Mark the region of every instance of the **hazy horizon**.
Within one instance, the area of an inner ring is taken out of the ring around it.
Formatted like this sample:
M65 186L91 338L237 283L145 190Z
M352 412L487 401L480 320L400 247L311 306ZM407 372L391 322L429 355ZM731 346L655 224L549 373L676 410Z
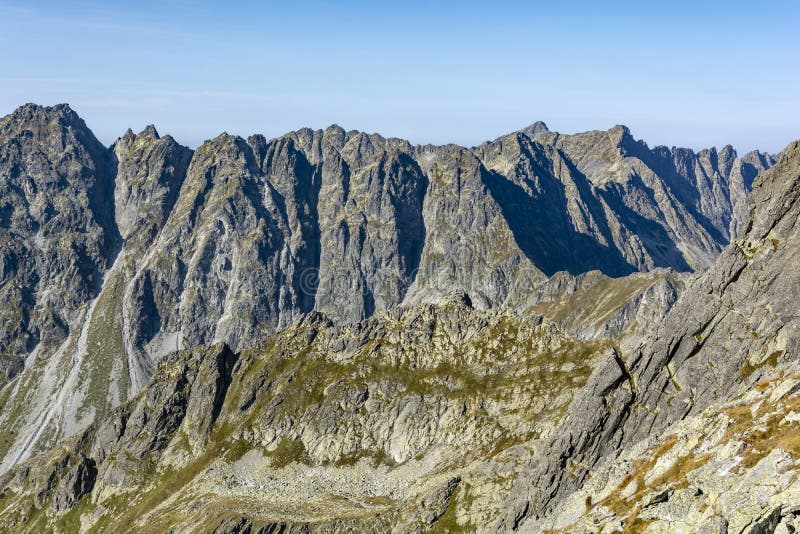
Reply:
M668 5L642 5L630 2L595 3L578 1L562 4L503 2L487 6L469 0L454 6L415 1L396 6L314 0L303 4L303 10L276 3L241 2L225 8L189 1L121 3L109 6L94 1L29 4L0 0L0 44L6 52L0 90L0 114L5 115L28 101L46 105L69 102L103 143L110 144L128 128L140 132L148 123L192 148L224 131L244 136L259 133L271 138L302 127L323 128L335 122L343 127L407 139L413 143L476 145L542 119L551 129L567 134L624 124L649 145L683 146L698 149L731 144L741 153L754 149L776 152L800 135L800 100L796 96L800 75L795 67L800 19L800 4L777 0L754 6L742 1L673 2Z

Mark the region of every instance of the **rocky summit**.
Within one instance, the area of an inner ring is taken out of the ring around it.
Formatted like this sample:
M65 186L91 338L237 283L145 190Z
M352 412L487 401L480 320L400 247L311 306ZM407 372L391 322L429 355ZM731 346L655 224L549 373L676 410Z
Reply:
M647 146L623 126L570 135L553 132L542 121L476 147L413 145L406 141L331 126L324 130L302 129L274 139L223 134L192 151L150 126L104 147L69 106L42 107L28 103L0 120L0 529L7 532L695 532L796 532L800 526L800 151L797 141L779 155Z

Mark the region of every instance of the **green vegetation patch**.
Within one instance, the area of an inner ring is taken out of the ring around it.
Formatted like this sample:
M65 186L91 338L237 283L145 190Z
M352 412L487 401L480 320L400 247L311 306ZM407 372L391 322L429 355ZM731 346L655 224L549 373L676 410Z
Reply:
M279 441L275 450L267 453L270 459L270 464L272 467L279 468L285 467L292 463L310 464L311 460L305 447L302 441L298 439L291 439L283 437Z
M114 273L106 282L90 317L86 318L89 322L87 335L86 358L81 370L80 381L89 385L81 408L94 407L97 411L97 417L103 414L112 407L109 402L109 377L113 377L116 366L116 375L120 377L116 384L119 389L119 399L127 399L128 387L127 379L128 373L122 334L122 300L124 288L124 276L120 273Z

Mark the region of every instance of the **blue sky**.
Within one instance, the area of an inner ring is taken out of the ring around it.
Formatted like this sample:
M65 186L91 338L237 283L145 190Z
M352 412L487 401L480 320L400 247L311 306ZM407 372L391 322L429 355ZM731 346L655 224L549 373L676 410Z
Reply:
M542 119L554 130L569 133L624 124L647 143L699 147L733 144L739 151L758 148L775 152L800 135L800 1L534 1L390 2L334 1L212 3L186 0L122 2L21 2L0 0L0 115L28 101L47 104L69 101L103 142L110 144L129 127L139 132L148 122L191 147L224 131L244 135L258 132L270 137L305 126L320 128L332 123L422 143L454 142L470 146Z

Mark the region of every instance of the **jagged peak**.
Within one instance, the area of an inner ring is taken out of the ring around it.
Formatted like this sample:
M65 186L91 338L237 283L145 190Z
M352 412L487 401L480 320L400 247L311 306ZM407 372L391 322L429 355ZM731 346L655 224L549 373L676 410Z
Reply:
M718 153L716 147L703 148L696 153L699 158L716 158Z
M249 150L252 150L246 139L242 138L241 136L229 133L225 131L213 138L204 140L197 149L193 152L197 154L213 152L224 147L236 147L237 150L240 150L247 146Z
M248 136L246 140L249 145L254 146L258 146L263 147L267 145L268 141L264 135L259 133ZM279 141L282 140L286 140L293 141L292 139L287 137L288 136L284 136L276 139Z
M139 136L151 137L157 140L160 139L160 136L153 124L149 124L138 135Z
M645 141L634 137L628 127L624 125L616 125L608 131L609 137L623 156L629 156L642 157L642 154L650 152L650 148Z
M333 123L324 129L325 134L331 133L330 134L342 135L346 135L347 131L337 123Z
M757 163L762 166L773 166L779 159L781 154L771 154L757 150L753 150L746 153L741 157L742 161L750 163Z
M310 127L302 127L294 131L288 132L280 137L295 136L313 137L316 132L319 132L319 130L316 130Z
M546 124L542 121L536 121L530 125L520 130L520 132L532 138L537 134L550 132L550 131Z
M616 147L624 149L649 149L648 145L642 140L636 139L632 134L630 129L624 125L618 124L606 130L597 129L569 134L562 134L558 132L551 131L545 132L549 135L541 135L537 136L536 140L543 144L556 145L563 141L574 141L576 140L593 144L598 143L605 143L607 139ZM663 147L656 147L656 151ZM665 146L663 149L668 150Z
M323 133L323 138L332 144L338 149L340 149L347 143L347 134L346 130L337 124L332 124L325 129Z
M77 115L77 114L68 103L61 103L51 106L46 106L34 103L26 103L16 109L12 114L31 113L55 113L63 115Z
M171 145L175 145L182 148L186 148L181 145L170 135L161 136L157 131L154 125L151 124L145 127L142 131L137 134L130 128L112 144L111 149L115 151L119 157L123 153L133 148L135 144L142 146L164 142Z
M15 110L9 115L5 117L5 121L26 123L40 121L53 122L57 121L63 124L84 130L89 132L89 129L77 113L67 103L63 103L52 106L45 106L33 103L26 103Z
M201 147L209 145L210 146L221 144L232 141L230 140L243 139L236 135L229 134L227 131L223 131L223 132L214 137L210 139L205 140L201 145Z
M33 103L28 103L18 108L10 114L0 118L0 127L8 135L17 135L24 132L38 138L56 135L68 142L76 142L88 148L97 155L108 148L96 138L94 134L81 117L68 104L64 103L51 106L45 106Z
M623 125L616 125L608 130L608 134L611 139L617 143L621 142L624 138L632 137L630 130L627 126Z
M351 130L347 132L347 137L348 143L355 142L364 145L381 145L388 139L378 133L369 133L365 131L357 130Z
M403 152L410 153L414 151L414 148L407 140L393 137L385 137L378 133L369 133L357 130L351 130L346 133L346 141L341 150L348 151L354 151L354 154L363 155L363 154L381 152ZM326 135L336 135L337 130L330 131L326 130ZM342 140L341 135L337 139Z
M790 143L779 153L775 159L782 163L786 163L788 161L796 158L796 159L800 160L800 140L797 140Z
M117 156L119 158L128 152L136 141L136 135L131 128L128 128L123 135L118 138L112 145L111 148Z

